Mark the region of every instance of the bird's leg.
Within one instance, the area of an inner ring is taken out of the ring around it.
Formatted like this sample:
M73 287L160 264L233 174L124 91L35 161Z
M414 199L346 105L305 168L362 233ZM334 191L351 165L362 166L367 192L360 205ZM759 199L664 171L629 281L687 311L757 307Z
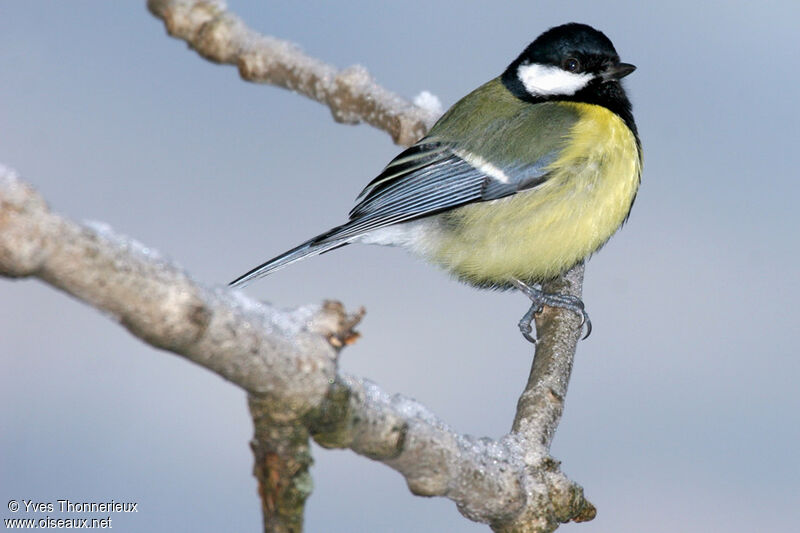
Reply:
M533 329L532 324L535 314L540 312L545 305L569 310L577 314L581 317L581 329L585 325L587 330L583 339L586 339L590 334L592 330L591 322L581 299L571 295L553 294L545 293L541 288L529 285L519 280L515 279L511 282L532 301L532 305L523 316L518 324L523 337L531 343L536 343L536 338L531 334Z

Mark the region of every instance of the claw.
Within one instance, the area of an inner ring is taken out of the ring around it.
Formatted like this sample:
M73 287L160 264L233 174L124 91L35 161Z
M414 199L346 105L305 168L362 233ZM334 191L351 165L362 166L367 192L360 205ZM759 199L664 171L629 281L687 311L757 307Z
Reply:
M583 340L587 339L590 335L592 331L592 324L587 313L584 310L582 317L581 329L585 324L586 328L586 334L582 337L582 341Z
M539 288L528 285L518 280L512 280L512 283L531 300L532 304L528 311L523 316L518 325L524 338L530 342L536 345L536 338L532 334L533 329L532 325L533 319L535 314L542 310L544 305L570 310L579 315L581 319L580 325L581 331L586 325L586 333L581 340L588 338L592 331L592 326L589 316L581 299L571 295L555 294L549 294L545 293Z
M520 330L524 338L533 344L536 344L537 340L535 336L531 335L532 331L532 323L535 314L541 310L541 307L534 303L520 320L518 324Z

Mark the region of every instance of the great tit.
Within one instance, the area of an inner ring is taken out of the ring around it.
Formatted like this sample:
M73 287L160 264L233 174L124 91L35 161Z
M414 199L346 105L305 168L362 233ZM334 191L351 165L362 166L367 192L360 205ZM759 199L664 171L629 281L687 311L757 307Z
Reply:
M611 41L601 32L585 24L569 23L549 29L532 42L499 76L478 88L453 105L421 140L401 153L360 193L347 221L266 262L231 282L236 287L300 260L357 242L405 247L468 284L482 288L505 289L518 288L533 303L518 325L526 339L533 341L531 322L544 305L569 309L579 314L589 333L592 327L580 298L543 292L540 284L563 273L598 251L627 219L640 183L642 153L631 105L619 80L635 70L634 65L622 63Z

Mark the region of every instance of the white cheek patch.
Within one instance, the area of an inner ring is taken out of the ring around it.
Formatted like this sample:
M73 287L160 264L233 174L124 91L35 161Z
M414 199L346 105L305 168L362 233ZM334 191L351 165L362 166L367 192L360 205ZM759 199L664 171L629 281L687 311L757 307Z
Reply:
M587 73L574 73L565 71L555 66L533 63L519 65L517 73L519 79L530 94L538 96L563 95L572 95L586 86L593 76Z

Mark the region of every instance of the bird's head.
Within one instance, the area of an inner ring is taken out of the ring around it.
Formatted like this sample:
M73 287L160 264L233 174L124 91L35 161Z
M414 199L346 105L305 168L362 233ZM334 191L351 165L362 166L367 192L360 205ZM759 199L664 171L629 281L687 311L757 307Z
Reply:
M555 99L565 99L591 102L603 93L621 91L619 80L635 70L635 66L621 61L611 41L601 32L585 24L569 23L549 29L539 36L511 63L502 76L503 83L517 96L524 99L537 101Z

